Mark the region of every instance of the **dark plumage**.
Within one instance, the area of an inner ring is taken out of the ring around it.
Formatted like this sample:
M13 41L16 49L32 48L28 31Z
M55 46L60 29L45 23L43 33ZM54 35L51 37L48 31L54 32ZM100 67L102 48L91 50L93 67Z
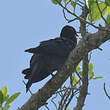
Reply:
M65 26L64 28L63 26L62 32L61 30L60 37L58 38L52 39L45 41L40 42L40 45L38 47L25 50L25 52L33 53L33 55L30 61L30 68L28 68L22 71L23 74L25 74L25 79L28 79L28 83L26 85L26 90L27 92L32 84L33 83L43 80L45 78L56 70L60 69L63 65L68 57L69 53L74 49L77 43L77 39L76 38L77 34L74 28L70 26Z

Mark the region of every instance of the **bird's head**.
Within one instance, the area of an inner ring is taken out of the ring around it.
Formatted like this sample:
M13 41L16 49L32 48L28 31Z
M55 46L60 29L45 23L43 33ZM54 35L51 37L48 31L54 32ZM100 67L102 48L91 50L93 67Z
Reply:
M77 38L76 37L78 36L76 30L71 26L67 25L63 27L60 34L61 39L63 36L63 38L67 38L77 43Z

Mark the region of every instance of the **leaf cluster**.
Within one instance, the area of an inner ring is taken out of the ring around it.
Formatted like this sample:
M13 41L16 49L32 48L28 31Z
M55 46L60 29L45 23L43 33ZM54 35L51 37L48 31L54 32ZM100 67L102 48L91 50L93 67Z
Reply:
M20 94L20 92L18 92L14 94L11 96L9 96L8 91L8 90L7 86L4 86L0 91L0 110L8 110L10 107L10 103L12 103ZM4 106L3 107L3 105L4 105Z
M104 77L100 76L95 76L95 73L93 71L93 65L91 61L89 64L89 71L88 72L89 80L93 79L97 80L95 79L102 79ZM83 72L81 67L81 63L80 62L76 68L77 74L79 74L79 75L82 79L82 76ZM72 82L73 86L77 84L79 87L80 83L77 81L79 80L73 73L72 78L73 79Z
M108 24L106 23L110 24L110 0L100 1L102 0L82 0L85 5L86 3L87 8L89 9L88 20L93 21L97 21L101 19L103 18L101 17L104 17L106 21L105 24ZM75 10L77 5L80 5L78 4L83 5L79 3L79 0L51 0L53 4L57 5L59 1L60 4L66 3L65 4L70 2L70 6Z

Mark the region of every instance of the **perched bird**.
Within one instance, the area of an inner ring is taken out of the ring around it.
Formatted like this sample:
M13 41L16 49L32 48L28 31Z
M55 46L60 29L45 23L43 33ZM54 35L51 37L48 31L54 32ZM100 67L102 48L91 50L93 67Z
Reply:
M33 55L30 61L30 67L22 71L22 73L26 76L23 78L28 79L28 81L26 85L26 91L28 91L32 84L33 83L40 81L47 77L48 75L52 74L55 70L59 70L63 65L68 57L69 53L74 49L77 43L77 37L76 39L77 34L74 28L71 26L65 25L61 31L60 36L61 37L40 42L40 45L34 48L31 48L24 51L26 52L33 53Z

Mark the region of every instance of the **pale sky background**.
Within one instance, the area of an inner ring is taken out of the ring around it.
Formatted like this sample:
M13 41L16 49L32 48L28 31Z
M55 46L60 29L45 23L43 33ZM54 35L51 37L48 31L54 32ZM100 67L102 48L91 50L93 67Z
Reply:
M68 23L63 19L62 9L58 6L56 6L52 4L50 0L0 0L0 88L7 84L9 91L10 96L16 92L21 92L21 94L11 105L11 106L10 110L15 110L26 102L30 96L30 93L25 94L25 87L23 83L22 84L23 76L21 73L22 69L23 69L29 66L29 61L31 56L32 55L28 53L24 53L24 50L38 45L40 41L46 40L52 38L59 36L61 28ZM106 42L100 47L104 50L103 51L95 50L92 52L92 57L91 61L93 62L94 66L94 71L96 76L104 76L104 79L96 80L91 80L89 83L89 93L92 95L87 96L86 102L85 103L84 110L109 110L110 108L110 101L105 95L103 88L103 83L106 82L107 90L110 95L110 69L109 71L110 63L110 42ZM51 77L49 75L49 77L42 81L34 84L31 88L31 89L33 93L42 87ZM71 23L70 25L74 26L78 32L78 28L77 23ZM45 110L47 109L42 107L40 110ZM50 109L52 109L52 106L50 106ZM93 31L91 30L91 32L95 32Z

